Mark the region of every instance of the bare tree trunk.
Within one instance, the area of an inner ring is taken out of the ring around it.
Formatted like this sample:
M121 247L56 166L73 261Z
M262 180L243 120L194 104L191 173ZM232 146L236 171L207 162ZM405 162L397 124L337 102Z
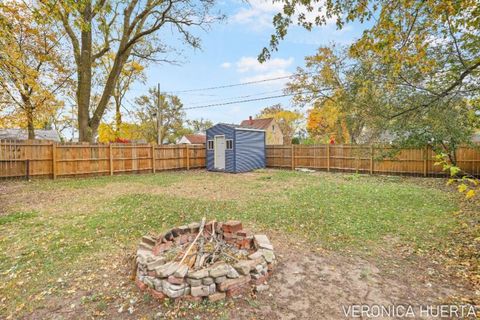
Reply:
M92 41L91 18L92 14L91 9L91 4L87 4L83 13L84 22L88 24L88 27L83 29L81 33L81 48L80 57L78 63L78 83L76 95L77 96L78 112L79 141L93 142L94 133L90 126L89 112L91 95L92 77Z
M31 103L30 98L30 97L25 94L21 94L21 98L23 102L23 110L25 111L27 123L27 127L28 139L31 140L35 139L34 118L34 108Z
M34 119L33 114L33 110L31 104L29 103L30 104L26 106L27 126L28 135L28 139L31 140L35 139Z

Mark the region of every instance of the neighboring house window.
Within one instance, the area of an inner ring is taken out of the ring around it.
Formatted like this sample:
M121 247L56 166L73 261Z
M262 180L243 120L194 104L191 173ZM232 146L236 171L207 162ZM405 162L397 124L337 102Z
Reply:
M214 141L212 140L208 140L207 143L207 149L209 150L213 150L214 148Z
M226 140L226 149L229 150L233 149L233 140L229 139L230 140Z

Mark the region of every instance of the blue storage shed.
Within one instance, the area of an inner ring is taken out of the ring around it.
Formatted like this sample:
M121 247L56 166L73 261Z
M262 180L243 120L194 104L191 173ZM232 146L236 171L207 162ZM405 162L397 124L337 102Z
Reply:
M244 127L237 125L220 123L206 130L206 166L208 171L219 171L233 173L247 172L256 169L265 168L266 164L265 147L265 131L261 130Z

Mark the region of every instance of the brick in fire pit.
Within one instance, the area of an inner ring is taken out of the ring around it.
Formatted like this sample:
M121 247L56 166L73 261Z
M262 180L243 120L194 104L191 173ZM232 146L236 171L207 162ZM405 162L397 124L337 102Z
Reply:
M160 266L155 269L157 276L161 278L165 278L173 274L178 268L178 264L174 262L170 262Z
M197 222L193 222L188 225L189 228L191 233L197 233L199 232L200 224Z
M227 277L226 276L223 276L215 278L215 283L218 284L223 282L227 280Z
M239 274L235 268L231 266L229 266L229 272L227 273L227 277L230 278L238 278L239 276Z
M168 282L172 283L170 284L175 284L180 285L184 283L185 282L183 277L181 278L176 277L172 275L168 277Z
M237 272L242 275L248 275L250 272L250 270L254 269L258 262L257 260L242 260L235 264L234 267Z
M212 233L213 227L215 222L217 221L213 220L205 224L205 230L209 232L210 233Z
M180 234L185 234L189 232L190 230L190 228L188 226L184 225L179 227L178 227Z
M230 270L231 267L228 265L224 263L220 264L219 264L211 268L209 272L210 277L217 278L215 277L226 276Z
M149 236L143 236L141 242L153 247L156 243L156 241L153 237Z
M273 250L273 247L270 242L267 236L265 235L254 235L254 241L256 245L260 248L264 248L266 249Z
M242 230L242 223L239 221L234 220L230 220L230 221L225 222L222 227L224 232L231 233L235 233L238 231Z
M202 269L197 271L189 273L188 272L188 277L194 279L201 279L207 277L208 277L209 272L208 269Z
M248 234L247 231L243 230L239 230L238 232L237 230L237 236L242 237L247 237Z
M154 261L147 263L147 270L151 271L156 269L158 267L165 264L165 258L163 257L157 257Z
M188 266L181 264L178 268L174 273L174 276L180 278L184 278L188 272Z
M218 290L220 291L224 291L237 287L241 286L247 283L251 280L251 276L249 275L245 275L247 276L242 276L238 278L234 279L229 279L217 285Z
M168 250L172 247L173 243L172 241L168 241L164 243L159 243L157 244L151 249L153 254L157 256L158 255L163 252Z
M214 283L214 279L211 277L207 277L202 279L202 284L205 285L212 285L210 284Z
M202 285L202 281L201 279L197 279L187 278L187 283L191 285L193 287L194 287Z
M191 290L191 295L195 297L204 296L208 296L210 291L209 286L198 286L196 287L192 287Z

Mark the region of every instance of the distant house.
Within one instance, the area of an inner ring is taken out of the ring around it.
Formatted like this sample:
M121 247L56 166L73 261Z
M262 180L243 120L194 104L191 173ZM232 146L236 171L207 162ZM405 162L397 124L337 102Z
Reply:
M28 140L28 133L26 129L13 128L15 129L0 129L0 140ZM51 130L35 129L35 140L45 140L57 142L60 142L61 140L56 130Z
M243 120L240 125L241 126L247 128L262 130L266 131L266 145L284 145L284 139L283 134L280 128L274 118L253 119L250 115L249 120Z
M177 144L205 144L206 142L206 135L200 134L188 134L181 137L181 138L177 140Z

